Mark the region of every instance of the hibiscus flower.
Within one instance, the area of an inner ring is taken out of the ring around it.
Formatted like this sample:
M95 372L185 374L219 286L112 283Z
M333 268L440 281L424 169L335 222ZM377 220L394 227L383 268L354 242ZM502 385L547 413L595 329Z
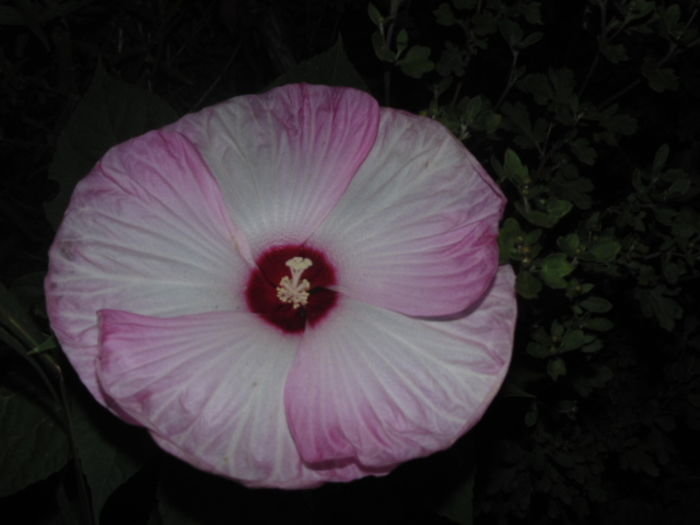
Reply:
M299 488L387 473L401 463L448 447L478 421L500 387L510 360L515 316L514 277L510 267L498 268L497 232L505 200L501 192L470 153L439 122L379 106L373 98L358 90L299 84L229 100L112 148L77 186L52 247L46 289L50 321L67 356L94 398L126 421L144 426L160 447L196 467L253 486Z

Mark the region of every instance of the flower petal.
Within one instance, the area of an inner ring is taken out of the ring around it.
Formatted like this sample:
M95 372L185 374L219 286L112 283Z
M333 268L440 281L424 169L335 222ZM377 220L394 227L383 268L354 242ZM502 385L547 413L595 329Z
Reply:
M340 198L374 143L379 119L379 111L375 100L365 93L353 89L301 84L294 84L275 89L261 95L241 96L186 117L175 123L176 128L196 143L218 179L229 204L234 222L248 234L255 257L275 244L301 243L318 227Z
M237 248L244 250L246 241L231 222L216 181L191 143L183 136L170 132L152 132L111 149L89 175L78 184L50 252L50 266L45 285L48 310L52 325L68 357L94 396L104 402L96 381L94 363L97 353L97 311L104 308L123 309L147 315L169 316L216 310L233 310L246 307L242 291L250 267Z
M296 352L300 337L291 337L270 329L252 314L236 312L216 312L169 318L146 317L121 311L103 310L100 314L101 344L98 372L101 385L118 411L149 429L156 441L167 451L201 469L238 480L249 486L268 486L294 488L314 486L328 480L348 480L368 473L353 464L322 469L311 469L303 464L289 433L284 409L283 394L285 379Z
M411 315L428 316L449 315L463 310L480 298L490 284L498 264L498 223L505 201L500 191L471 154L440 124L429 119L382 108L379 133L375 145L344 196L325 222L309 240L309 245L326 247L339 270L337 290L358 300Z
M291 432L304 460L311 463L350 458L367 467L391 465L446 448L479 420L500 386L510 361L516 310L513 271L505 266L498 273L492 287L479 304L465 315L449 321L422 320L411 318L346 298L341 299L338 312L317 329L307 331L287 380L285 402Z

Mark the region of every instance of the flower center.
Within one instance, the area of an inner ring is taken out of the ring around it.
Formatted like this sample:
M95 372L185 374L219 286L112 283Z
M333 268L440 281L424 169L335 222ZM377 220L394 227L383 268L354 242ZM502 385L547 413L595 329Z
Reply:
M307 325L314 326L322 321L337 303L337 293L329 288L336 284L336 274L335 269L323 252L305 245L284 245L272 248L263 253L256 261L256 268L251 272L245 292L249 310L259 316L266 322L287 333L299 333L304 331Z
M283 277L276 289L277 293L277 298L284 303L291 303L294 309L307 305L308 303L310 284L308 280L304 279L300 281L301 276L304 271L314 264L310 259L296 256L286 261L285 265L290 268L292 277L291 279L287 276Z

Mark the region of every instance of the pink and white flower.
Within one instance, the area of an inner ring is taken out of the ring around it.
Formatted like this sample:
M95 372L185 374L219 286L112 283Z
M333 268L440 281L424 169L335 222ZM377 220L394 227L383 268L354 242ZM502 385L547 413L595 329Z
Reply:
M478 421L500 386L510 361L515 315L514 278L510 267L498 268L497 232L505 198L472 155L440 125L429 119L378 106L369 95L352 89L290 84L261 95L237 97L112 148L77 187L51 249L46 289L50 320L63 349L92 395L124 420L144 426L163 449L197 467L254 486L298 488L386 473L402 462L448 447Z

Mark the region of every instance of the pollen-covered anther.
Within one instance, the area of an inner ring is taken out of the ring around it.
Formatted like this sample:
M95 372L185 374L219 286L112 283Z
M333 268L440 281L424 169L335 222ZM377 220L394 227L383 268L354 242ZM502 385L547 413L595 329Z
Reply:
M291 273L291 277L284 276L276 289L277 293L277 298L284 303L291 303L294 309L307 305L309 296L310 282L306 279L300 279L303 272L313 264L310 259L296 256L286 261L285 265L290 268Z

